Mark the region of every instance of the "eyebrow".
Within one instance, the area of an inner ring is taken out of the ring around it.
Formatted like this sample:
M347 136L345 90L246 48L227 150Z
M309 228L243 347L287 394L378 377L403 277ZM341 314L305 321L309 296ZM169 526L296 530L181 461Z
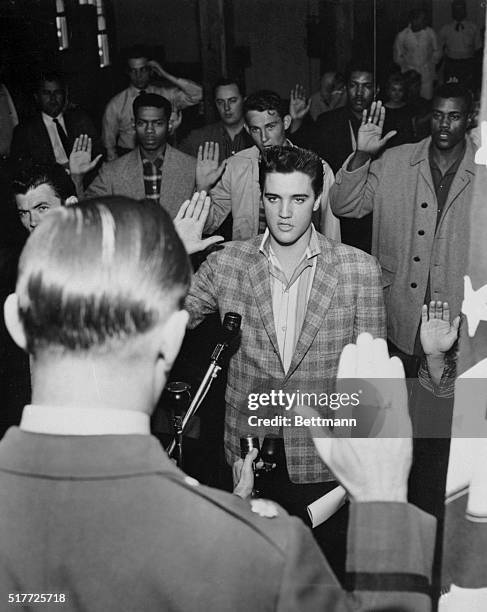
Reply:
M297 194L293 194L290 196L294 198L299 197L305 198L309 197L309 194L305 193L295 193ZM275 193L266 191L264 194L266 197L270 196L283 197L279 194Z
M29 209L24 209L17 207L18 212L29 212L38 208L41 206L45 206L46 205L50 206L51 205L49 202L45 201L41 202L40 202L31 208Z

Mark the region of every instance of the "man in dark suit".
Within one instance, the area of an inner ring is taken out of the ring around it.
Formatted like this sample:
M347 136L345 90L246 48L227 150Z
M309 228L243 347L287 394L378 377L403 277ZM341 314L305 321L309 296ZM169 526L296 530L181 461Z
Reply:
M113 161L103 165L98 175L91 184L85 194L88 198L107 195L122 195L136 199L146 198L159 202L168 212L174 218L182 202L193 195L195 187L196 159L173 148L167 143L168 129L168 122L171 115L171 104L166 98L152 93L143 93L136 97L133 104L136 136L138 145L134 150ZM73 178L79 188L79 176ZM205 185L197 185L202 190Z
M44 73L38 80L35 94L35 98L39 111L34 117L21 123L15 128L11 148L11 156L13 160L30 159L43 163L58 163L66 168L76 138L84 134L91 138L95 155L101 152L97 133L91 120L85 112L79 109L67 109L67 94L66 87L63 77L57 73Z
M2 544L0 591L14 603L31 594L61 611L113 612L209 609L219 611L275 610L279 612L327 610L332 611L387 609L425 612L429 609L428 580L434 536L434 519L406 503L406 482L411 453L411 438L379 440L320 440L316 443L353 497L348 554L352 596L342 590L304 525L274 505L258 500L248 501L202 486L175 467L149 432L149 418L184 336L188 315L181 307L191 278L189 260L166 212L154 202L138 203L121 197L100 199L52 211L30 237L22 255L16 293L9 296L5 308L7 327L17 342L31 353L33 389L32 404L25 408L19 428L11 428L0 444L0 537ZM365 337L350 352L373 358L383 376L402 376L381 340ZM408 421L406 389L403 382L384 419ZM193 210L201 233L205 215L194 201L185 211ZM249 455L243 470L247 475L254 455ZM359 363L351 363L349 370L360 374ZM192 219L178 219L178 226L189 225Z

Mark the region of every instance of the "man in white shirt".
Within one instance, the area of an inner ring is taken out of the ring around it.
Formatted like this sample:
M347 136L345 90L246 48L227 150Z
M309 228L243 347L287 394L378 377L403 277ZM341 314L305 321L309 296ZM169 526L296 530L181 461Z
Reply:
M181 120L181 110L199 103L202 99L202 87L190 80L176 77L165 71L159 63L153 60L149 60L149 53L143 46L137 45L127 51L127 72L130 82L129 87L117 94L107 104L103 118L102 129L102 139L107 152L107 160L111 161L135 148L135 131L132 107L134 99L141 93L155 93L169 100L173 110L169 124L169 130L171 134L177 128ZM150 82L153 74L161 80L156 83Z
M466 20L467 13L464 0L453 0L451 7L451 12L453 21L443 26L439 34L440 46L444 53L444 82L459 82L472 89L475 69L475 54L483 47L479 29L475 23Z
M397 35L394 44L394 61L400 66L402 73L412 69L420 73L422 79L421 92L422 97L429 100L433 97L433 90L435 75L435 67L441 56L434 30L426 25L426 12L421 9L415 9L410 12L410 24Z
M15 129L11 149L11 156L14 161L29 159L42 163L57 163L67 168L69 157L73 147L75 139L84 134L92 139L95 155L101 152L97 133L91 120L85 112L79 109L73 109L67 108L67 89L63 78L59 73L50 72L40 76L36 87L35 98L39 111L33 118L21 123Z

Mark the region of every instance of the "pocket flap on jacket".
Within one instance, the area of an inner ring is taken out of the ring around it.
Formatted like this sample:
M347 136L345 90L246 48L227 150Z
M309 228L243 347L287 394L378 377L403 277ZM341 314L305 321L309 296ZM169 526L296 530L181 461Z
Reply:
M382 284L384 288L392 284L397 268L397 263L395 258L389 255L380 255L378 259L380 263L382 271Z

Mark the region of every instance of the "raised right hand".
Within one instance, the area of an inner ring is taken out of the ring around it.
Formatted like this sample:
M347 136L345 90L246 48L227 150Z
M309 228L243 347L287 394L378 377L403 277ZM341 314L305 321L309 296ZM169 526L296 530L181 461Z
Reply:
M357 151L369 154L371 156L375 156L379 151L392 137L396 135L397 131L391 131L382 138L383 129L385 118L385 109L380 101L372 103L369 111L363 109L362 122L357 135Z

